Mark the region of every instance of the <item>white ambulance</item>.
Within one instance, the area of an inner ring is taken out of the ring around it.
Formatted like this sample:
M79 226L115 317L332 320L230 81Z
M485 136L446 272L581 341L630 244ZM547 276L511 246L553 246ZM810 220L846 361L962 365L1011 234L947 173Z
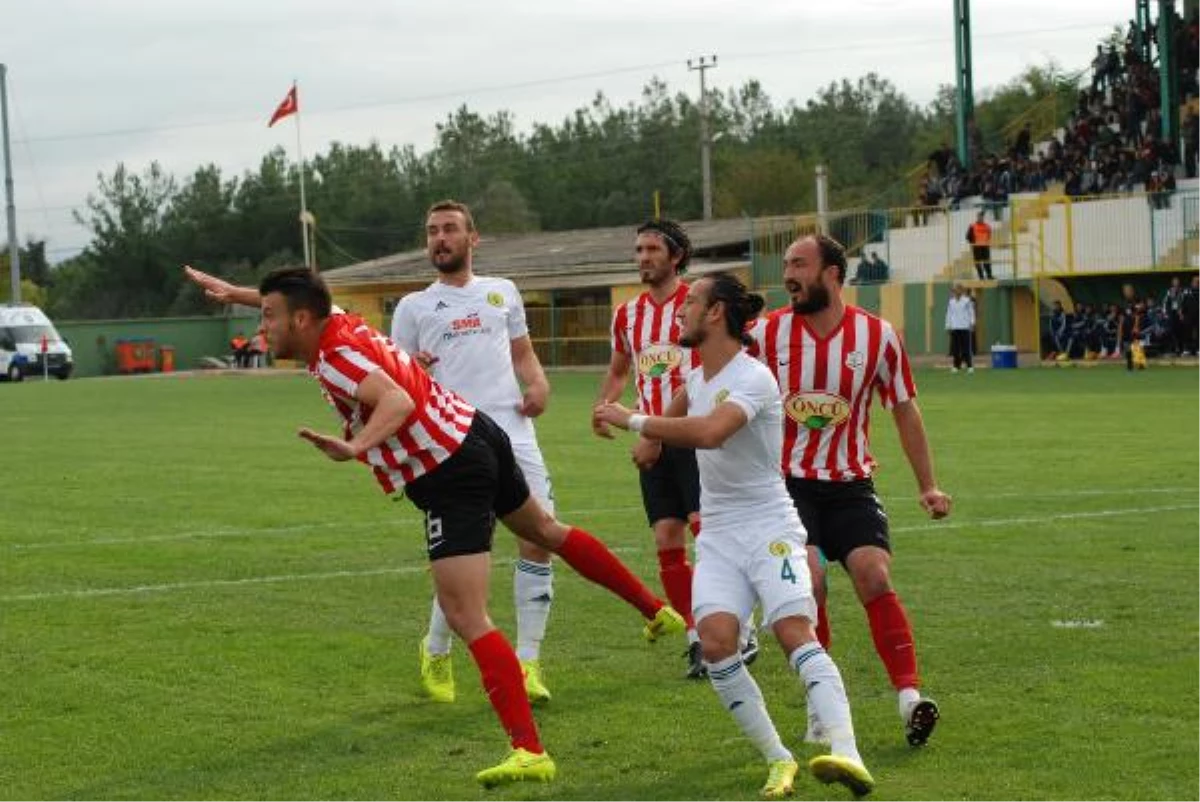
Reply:
M0 308L0 376L10 381L21 381L27 376L51 375L66 380L71 374L74 366L72 351L59 334L49 319L38 307L24 304L2 304Z

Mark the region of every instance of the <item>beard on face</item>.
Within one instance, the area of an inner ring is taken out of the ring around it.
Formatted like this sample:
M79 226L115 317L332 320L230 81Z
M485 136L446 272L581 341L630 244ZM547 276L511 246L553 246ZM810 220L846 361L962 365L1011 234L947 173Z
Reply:
M815 284L806 286L797 284L796 289L803 288L806 296L804 300L793 300L792 307L794 312L804 315L817 313L829 307L831 302L831 297L827 288L819 284ZM791 286L788 286L789 292L793 291Z
M465 257L456 255L448 249L439 249L431 255L430 260L433 265L440 273L449 274L457 272L462 268L465 263ZM440 260L439 257L446 257Z
M658 285L664 283L673 272L671 269L665 269L655 264L650 264L645 266L639 266L639 271L640 279L643 284Z
M680 335L679 344L684 347L693 348L700 346L704 340L704 334L703 330L698 330L694 332Z

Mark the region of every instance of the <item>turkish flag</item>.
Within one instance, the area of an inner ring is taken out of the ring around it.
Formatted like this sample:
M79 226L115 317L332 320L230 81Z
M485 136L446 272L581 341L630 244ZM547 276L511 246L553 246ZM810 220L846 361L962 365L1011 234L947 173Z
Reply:
M268 127L272 127L279 120L290 115L297 113L299 109L298 104L297 88L294 84L283 100L276 109L272 115L268 123Z
M41 338L40 345L40 350L42 354L47 354L49 349L48 336L43 334Z

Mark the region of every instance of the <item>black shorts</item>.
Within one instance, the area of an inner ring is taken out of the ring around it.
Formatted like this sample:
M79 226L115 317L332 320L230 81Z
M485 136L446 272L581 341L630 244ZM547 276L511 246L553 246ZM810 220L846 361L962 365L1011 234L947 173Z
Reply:
M526 480L515 459L510 441L506 433L484 413L477 410L470 429L457 451L439 466L405 486L405 495L424 513L428 556L431 561L447 557L487 552L491 549L496 520L518 509L531 496Z
M844 567L846 558L854 549L865 546L875 546L891 552L888 518L876 493L871 479L841 482L803 479L788 476L786 482L788 492L808 534L808 543L819 547L827 560L841 562Z
M693 449L664 446L659 459L650 469L638 472L645 511L650 525L665 519L677 519L687 522L689 514L698 513L700 508L700 484L695 452Z

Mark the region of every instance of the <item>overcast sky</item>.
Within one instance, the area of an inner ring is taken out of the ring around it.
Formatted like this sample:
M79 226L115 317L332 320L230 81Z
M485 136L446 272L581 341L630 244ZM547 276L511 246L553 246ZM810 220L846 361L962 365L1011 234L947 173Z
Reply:
M265 152L280 144L295 158L295 126L289 121L268 129L265 121L296 78L300 86L302 141L307 154L325 150L330 142L431 147L435 124L462 103L482 114L509 109L523 132L535 122L555 123L602 91L616 106L638 101L641 87L657 76L673 91L699 92L697 75L686 68L687 58L716 54L719 67L707 73L711 87L724 90L757 78L776 105L805 100L830 81L879 71L919 104L932 100L937 85L955 81L952 0L757 0L737 3L712 0L462 0L445 3L363 0L343 4L302 0L3 0L0 59L8 68L9 115L19 239L46 238L54 262L78 252L90 237L70 216L119 161L138 172L156 160L180 179L202 164L216 163L227 178L255 168ZM976 93L1012 79L1026 66L1055 58L1066 70L1087 67L1098 39L1133 15L1135 0L977 0L971 5Z

